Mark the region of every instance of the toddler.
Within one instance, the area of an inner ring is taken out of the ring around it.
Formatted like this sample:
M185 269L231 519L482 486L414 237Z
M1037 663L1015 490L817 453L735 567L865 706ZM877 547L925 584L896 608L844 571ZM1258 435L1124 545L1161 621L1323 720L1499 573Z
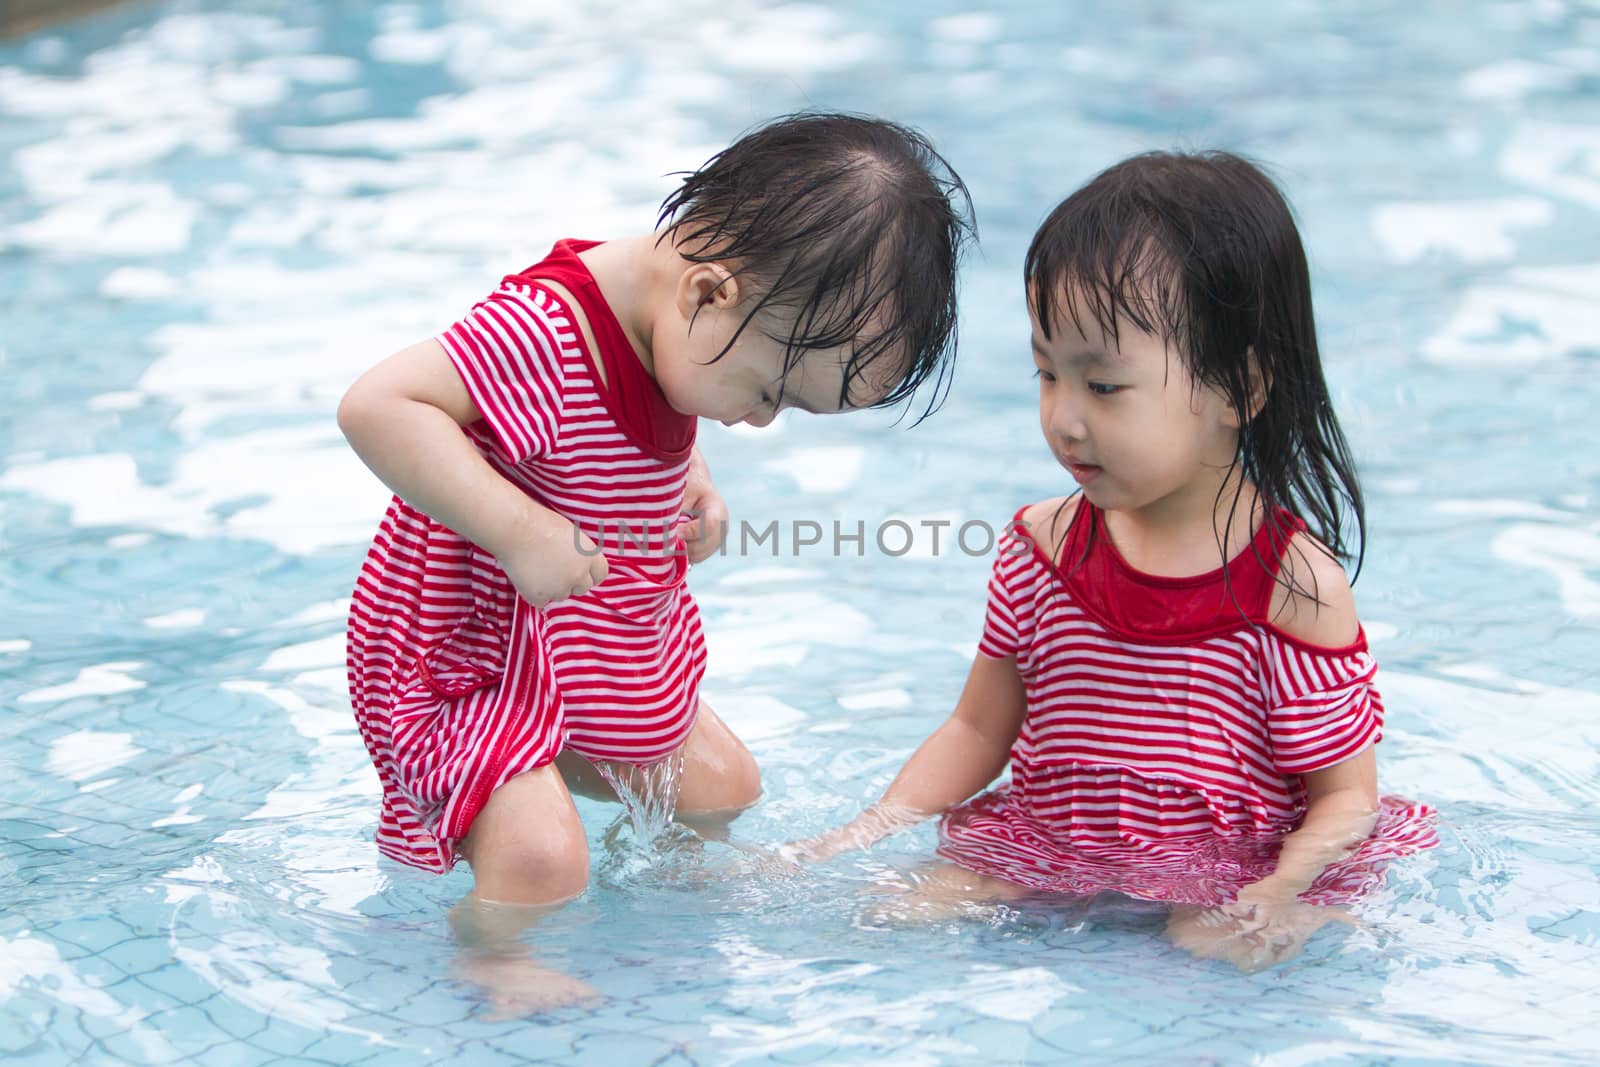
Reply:
M568 787L641 767L669 767L679 814L729 817L758 798L760 778L748 751L698 695L707 653L685 571L717 546L681 519L687 509L715 520L726 512L693 445L699 417L764 427L787 407L825 414L899 403L929 379L943 383L954 351L956 260L969 230L966 188L922 136L890 121L810 112L779 119L753 131L685 177L664 203L655 232L608 242L561 240L544 259L514 274L447 331L388 357L357 380L341 403L338 421L360 457L396 493L362 569L348 621L348 672L354 711L383 788L377 842L384 855L434 873L468 859L478 900L543 905L571 898L588 882L587 842Z
M1234 155L1153 153L1112 166L1058 206L1034 236L1024 267L1043 441L1078 487L1072 494L1023 507L997 550L982 641L953 715L918 749L878 803L849 825L798 846L813 859L867 844L919 818L942 812L940 854L954 864L923 881L921 897L1012 899L1028 890L1087 895L1107 890L1175 903L1168 930L1180 945L1253 968L1290 956L1331 912L1313 907L1351 900L1377 881L1381 861L1434 843L1429 810L1377 792L1375 750L1384 717L1375 668L1340 559L1361 558L1363 497L1320 367L1306 259L1287 202L1261 170ZM1010 782L973 798L1010 763Z

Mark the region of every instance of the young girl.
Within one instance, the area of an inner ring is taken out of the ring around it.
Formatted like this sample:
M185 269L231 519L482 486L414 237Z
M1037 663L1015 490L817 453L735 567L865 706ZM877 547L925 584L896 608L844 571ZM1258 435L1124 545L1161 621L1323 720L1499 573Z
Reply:
M1034 237L1024 267L1044 439L1079 491L1021 509L997 552L982 643L954 713L914 754L880 801L852 823L799 846L812 859L863 846L921 817L943 811L940 854L956 864L927 880L920 894L1011 899L1026 889L1085 895L1107 890L1176 904L1168 932L1188 949L1255 967L1290 955L1329 914L1307 906L1348 901L1376 882L1380 860L1433 844L1429 810L1377 792L1374 752L1383 721L1375 670L1339 558L1359 560L1364 521L1360 489L1320 369L1306 260L1287 203L1260 170L1233 155L1155 153L1116 164L1058 206ZM1010 758L1010 783L968 800L1000 773Z
M353 708L384 790L378 844L384 855L435 873L468 859L478 900L547 905L580 893L588 877L587 845L568 784L594 780L590 760L615 777L631 767L666 766L680 814L732 816L759 796L759 776L748 751L698 696L706 653L685 570L717 548L715 537L685 538L684 508L714 519L726 513L693 446L698 416L765 427L785 407L822 413L898 403L929 378L943 382L954 345L956 260L967 230L965 186L919 134L885 121L837 114L803 114L768 123L709 160L664 201L658 232L610 242L562 241L540 262L506 278L495 292L437 338L406 348L368 371L343 398L338 419L354 449L396 493L358 580L348 626L348 666Z

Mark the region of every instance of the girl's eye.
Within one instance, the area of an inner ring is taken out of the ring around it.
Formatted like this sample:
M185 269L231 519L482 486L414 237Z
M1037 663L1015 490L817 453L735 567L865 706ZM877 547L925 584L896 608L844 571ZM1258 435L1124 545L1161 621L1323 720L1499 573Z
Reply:
M1036 368L1033 374L1034 377L1044 382L1053 382L1057 379L1053 372L1051 372Z
M1089 382L1088 387L1089 391L1095 395L1108 396L1118 392L1122 387L1114 384L1099 382Z

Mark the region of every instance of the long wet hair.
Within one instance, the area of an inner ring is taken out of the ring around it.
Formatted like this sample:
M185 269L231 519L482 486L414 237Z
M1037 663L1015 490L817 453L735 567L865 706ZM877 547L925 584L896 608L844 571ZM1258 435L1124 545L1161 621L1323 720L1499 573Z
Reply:
M758 295L719 360L744 330L754 326L785 346L784 378L810 350L850 347L839 403L846 405L852 384L865 379L870 367L888 360L873 376L881 381L900 369L896 385L872 407L892 406L908 398L931 378L936 386L918 422L936 409L948 387L956 345L957 265L965 241L976 234L970 197L962 180L922 134L893 122L845 113L803 112L775 119L751 131L690 174L662 204L658 222L687 261L722 263Z
M1311 535L1359 572L1365 541L1364 505L1354 463L1331 404L1320 361L1306 256L1290 209L1280 190L1256 165L1232 153L1152 152L1109 167L1059 205L1034 235L1024 266L1028 296L1046 338L1061 322L1090 320L1115 339L1119 320L1166 339L1180 355L1194 383L1219 389L1242 419L1232 469L1254 484L1277 544L1288 538L1278 509L1299 515ZM1239 506L1242 483L1238 483L1229 515ZM1218 543L1226 564L1229 546Z

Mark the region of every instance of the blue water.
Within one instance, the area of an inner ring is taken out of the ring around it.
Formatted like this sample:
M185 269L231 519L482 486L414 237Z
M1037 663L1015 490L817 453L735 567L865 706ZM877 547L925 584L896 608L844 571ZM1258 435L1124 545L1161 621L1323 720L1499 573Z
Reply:
M1130 4L1117 16L1088 3L753 4L504 5L475 0L375 3L145 3L0 46L0 1053L11 1063L897 1063L1591 1063L1600 975L1600 638L1600 11L1592 3ZM681 842L649 859L630 846L617 809L581 801L596 865L591 891L531 935L542 960L598 988L605 1000L529 1022L495 1021L475 988L453 977L458 951L443 916L471 885L467 871L434 880L376 859L376 783L344 703L341 637L344 598L386 495L342 444L331 415L343 387L373 360L438 328L558 237L636 233L671 181L759 118L810 104L884 113L928 131L973 187L985 244L968 262L957 387L939 415L911 430L885 416L789 417L758 435L706 427L701 443L736 518L765 522L999 521L1067 484L1037 437L1018 273L1032 227L1076 183L1128 152L1169 145L1234 147L1270 162L1297 206L1311 251L1329 376L1369 488L1372 539L1356 594L1384 668L1383 785L1442 809L1441 848L1396 866L1355 932L1321 932L1297 961L1253 977L1187 957L1164 942L1159 911L1105 900L890 931L862 920L864 888L932 852L931 827L813 870L783 876L752 863L749 848L820 830L859 811L952 704L978 636L987 560L958 552L803 551L709 562L692 577L710 632L709 699L761 760L767 794L723 842Z

